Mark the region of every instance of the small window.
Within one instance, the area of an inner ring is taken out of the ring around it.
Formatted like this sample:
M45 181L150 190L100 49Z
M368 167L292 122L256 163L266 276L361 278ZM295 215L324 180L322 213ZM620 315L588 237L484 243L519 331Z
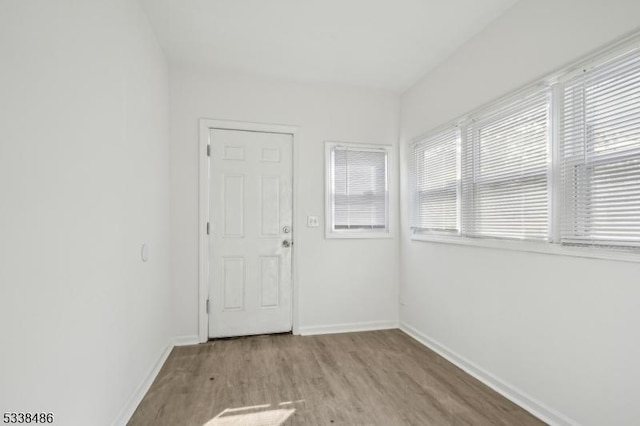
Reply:
M389 235L389 207L388 178L389 150L387 146L348 144L332 142L326 142L326 151L327 179L326 186L326 238L360 238L385 237Z

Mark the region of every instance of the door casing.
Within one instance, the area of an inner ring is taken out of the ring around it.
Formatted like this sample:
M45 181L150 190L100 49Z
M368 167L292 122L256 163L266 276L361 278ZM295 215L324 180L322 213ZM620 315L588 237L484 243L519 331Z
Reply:
M293 199L292 226L296 236L301 234L298 232L297 207L298 192L297 183L298 169L296 136L298 128L294 126L236 121L209 119L204 118L200 120L199 153L199 287L198 310L199 323L198 338L201 343L209 340L208 324L207 301L209 291L209 276L210 272L207 224L210 220L209 204L210 178L210 163L207 148L210 143L210 129L251 131L289 134L292 138L293 184ZM297 284L298 280L297 255L298 250L293 249L292 256L292 326L294 334L299 334L299 321L298 302L299 293Z

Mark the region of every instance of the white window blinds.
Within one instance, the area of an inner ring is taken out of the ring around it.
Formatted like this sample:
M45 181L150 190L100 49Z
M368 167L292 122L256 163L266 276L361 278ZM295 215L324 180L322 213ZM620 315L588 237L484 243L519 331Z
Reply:
M489 106L459 119L437 135L423 139L413 146L413 184L412 227L415 233L438 235L444 233L460 238L496 238L539 241L567 245L634 249L640 253L640 36L625 47L617 47L617 53L608 52L601 58L568 74L551 76L540 83L551 87L519 96L519 100ZM567 249L566 253L577 253L576 249Z
M416 144L413 149L413 171L414 175L413 180L415 186L414 197L415 197L412 221L412 228L417 229L458 233L459 229L458 220L458 190L459 175L458 171L459 157L458 152L459 140L457 128L452 128Z
M564 95L564 116L561 146L562 200L561 241L566 244L589 245L640 246L640 54L637 50L590 70L566 83Z
M547 240L549 233L549 201L548 178L549 156L549 96L545 91L496 111L487 117L480 117L468 125L466 141L463 148L463 232L466 236L537 240Z
M388 198L387 167L388 157L386 149L372 149L338 146L330 147L330 159L331 189L330 193L331 213L331 230L372 230L383 231L388 229Z

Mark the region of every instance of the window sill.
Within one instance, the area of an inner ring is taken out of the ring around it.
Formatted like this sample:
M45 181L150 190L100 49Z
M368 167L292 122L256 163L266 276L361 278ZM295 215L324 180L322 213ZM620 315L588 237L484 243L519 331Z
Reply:
M541 242L488 239L459 237L427 234L413 232L410 238L413 241L419 241L436 243L453 244L502 250L508 250L530 252L551 255L560 255L587 258L619 261L640 263L640 253L633 251L609 249L603 249L587 247L573 247L556 244Z
M362 232L354 231L334 232L329 231L325 233L325 239L388 239L392 238L391 233L386 231L375 232L371 232L363 231Z

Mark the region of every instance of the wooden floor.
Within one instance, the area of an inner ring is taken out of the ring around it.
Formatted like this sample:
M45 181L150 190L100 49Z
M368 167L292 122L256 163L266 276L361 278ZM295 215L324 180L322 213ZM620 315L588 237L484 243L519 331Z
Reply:
M399 330L365 332L305 337L286 335L260 336L217 341L200 345L175 348L129 423L133 426L141 425L168 426L193 425L202 426L239 425L263 426L296 425L542 425L542 422L417 342Z

